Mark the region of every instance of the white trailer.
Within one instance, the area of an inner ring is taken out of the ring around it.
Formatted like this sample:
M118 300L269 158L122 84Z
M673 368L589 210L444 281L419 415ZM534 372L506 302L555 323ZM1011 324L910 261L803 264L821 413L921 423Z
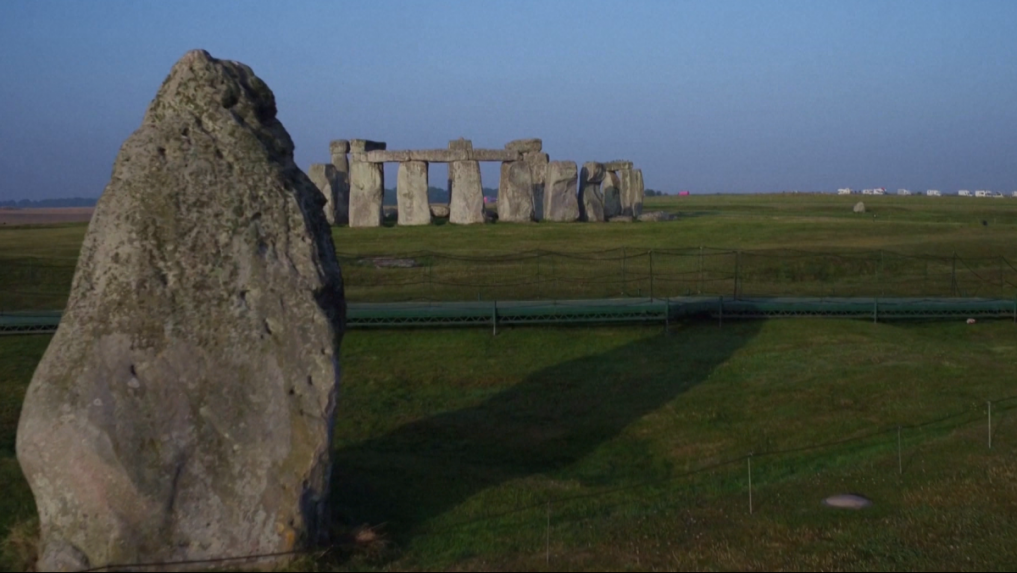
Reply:
M931 190L931 189L926 191L926 195L929 196L941 196L941 192L938 190Z
M848 188L840 188L842 189L838 189L838 195L850 195L853 193L852 189Z
M912 191L905 189L898 189L897 194L901 196L905 196L912 195Z
M975 193L975 197L990 197L992 196L992 192L987 190L976 190Z
M884 195L886 190L884 189L886 188L876 188L874 189L873 190L873 195Z
M959 190L958 192L958 196L963 196L967 197L971 196L971 192L968 190Z

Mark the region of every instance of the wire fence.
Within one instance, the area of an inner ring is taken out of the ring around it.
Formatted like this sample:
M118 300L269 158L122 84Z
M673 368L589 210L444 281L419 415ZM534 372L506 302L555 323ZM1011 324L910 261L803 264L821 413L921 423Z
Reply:
M1002 256L976 257L913 255L884 250L825 252L785 249L761 250L733 250L702 247L687 249L640 249L623 247L587 252L526 251L506 254L469 256L429 251L371 255L338 252L348 302L460 301L471 300L555 300L629 297L722 296L733 298L778 296L881 297L903 296L1013 298L1017 293L1017 263ZM65 307L76 259L0 259L0 311L55 310Z
M942 471L961 475L967 483L974 479L993 480L986 466L958 464L928 446L948 446L952 440L966 451L999 452L1000 458L1008 461L1017 446L1017 427L1010 422L1003 433L999 432L1017 405L1017 394L974 405L969 402L954 412L929 419L873 428L838 439L788 448L756 451L721 459L711 459L695 468L654 479L570 495L554 495L510 507L498 508L466 518L422 527L396 534L396 547L381 557L396 560L407 544L436 541L470 554L469 543L478 542L489 550L491 537L505 536L501 550L504 557L516 554L544 561L551 568L557 558L567 565L570 552L583 553L608 529L621 520L656 515L697 506L719 504L740 506L744 514L801 514L806 504L818 508L820 500L795 495L781 504L766 498L770 489L804 475L828 482L832 487L849 482L859 485L887 481L895 483L899 495L909 473L913 472L928 480L933 464L917 457L936 458ZM145 570L187 565L250 566L259 561L304 555L320 560L340 561L349 556L352 548L336 545L288 552L230 556L174 561L111 564L91 568L86 571ZM890 500L876 498L874 504L887 504Z

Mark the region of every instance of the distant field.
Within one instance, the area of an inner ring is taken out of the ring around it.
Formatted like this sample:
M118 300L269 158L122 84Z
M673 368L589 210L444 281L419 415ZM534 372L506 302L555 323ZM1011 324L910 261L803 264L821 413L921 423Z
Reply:
M883 324L830 319L674 324L668 337L658 327L508 328L493 337L488 330L355 331L347 334L342 351L344 377L336 427L334 490L339 534L365 524L379 528L388 543L339 548L301 564L319 570L436 570L714 569L761 570L1010 570L1017 561L1017 409L1017 327L1010 321ZM735 288L730 263L738 261L742 289L813 289L822 294L883 288L1013 297L1017 277L1002 264L1017 261L1017 201L944 197L850 197L791 195L652 198L646 207L681 214L667 223L440 226L424 228L334 229L352 298L477 297L476 288L393 287L410 274L443 282L532 278L538 258L544 296L594 292L575 277L627 277L617 294L646 294L648 250L655 249L656 278L682 276L677 288ZM62 306L85 225L0 228L0 305ZM13 454L21 398L50 337L0 337L0 484L0 537L30 531L34 506ZM845 491L869 496L875 506L858 512L824 508L821 499ZM546 252L614 252L625 248L625 271L614 260L557 257ZM533 295L533 284L481 289L480 297ZM543 251L515 265L469 258ZM374 259L412 259L413 268L380 267ZM718 261L699 276L699 247ZM0 569L14 569L20 561L8 544ZM992 449L988 448L987 400L993 402ZM752 455L752 509L749 514L748 455ZM951 269L954 253L975 270ZM863 199L870 213L850 212Z
M734 296L972 296L1013 298L1017 287L1017 200L950 197L864 197L869 212L862 215L851 212L858 196L802 195L720 195L710 196L648 198L646 209L675 212L679 219L663 223L434 225L429 227L335 228L332 235L342 258L349 300L364 301L590 298L625 296L675 296L699 294ZM63 307L85 224L0 229L0 309L49 309ZM393 257L409 267L386 265Z

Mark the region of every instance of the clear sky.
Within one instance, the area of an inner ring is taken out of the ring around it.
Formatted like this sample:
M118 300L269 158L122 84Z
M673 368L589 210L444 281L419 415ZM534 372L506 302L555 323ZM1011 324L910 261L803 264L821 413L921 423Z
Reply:
M437 148L460 136L472 139L475 147L500 147L513 138L540 137L552 159L583 161L629 159L643 169L647 188L713 193L874 187L1017 190L1017 1L794 1L579 1L549 0L195 1L173 0L90 1L2 0L0 8L0 200L100 195L121 142L134 130L172 64L189 49L204 48L217 57L246 62L276 94L280 117L296 143L298 165L327 161L329 139L367 138L387 141L390 149ZM497 186L498 165L489 163L483 173L485 186ZM444 167L431 166L431 183L444 186ZM395 186L395 168L387 171L387 186Z

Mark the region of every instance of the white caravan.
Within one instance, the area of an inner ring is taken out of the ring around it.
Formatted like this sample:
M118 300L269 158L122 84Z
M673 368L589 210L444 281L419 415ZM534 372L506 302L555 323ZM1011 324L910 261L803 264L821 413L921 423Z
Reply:
M897 194L901 196L905 196L912 195L911 191L906 189L898 189Z
M971 196L971 192L968 190L959 190L958 192L958 196L964 196L966 197Z
M852 189L848 188L840 188L842 189L838 189L838 195L851 195L852 193Z
M941 196L941 192L938 190L927 190L926 193L927 196Z

